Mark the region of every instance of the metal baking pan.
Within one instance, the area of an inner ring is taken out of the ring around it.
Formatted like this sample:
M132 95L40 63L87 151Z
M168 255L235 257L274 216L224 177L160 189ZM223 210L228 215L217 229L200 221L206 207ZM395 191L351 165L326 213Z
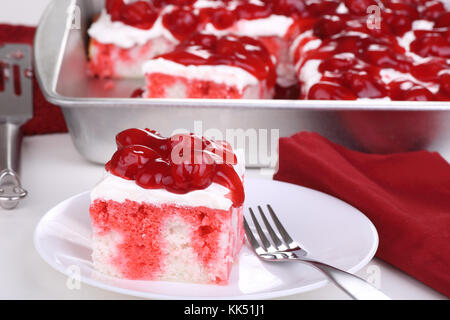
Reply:
M440 152L445 158L450 159L450 102L442 102L334 101L282 100L211 100L171 99L140 99L124 98L143 83L138 80L125 80L115 81L90 78L87 73L87 49L88 41L87 30L95 15L99 13L104 4L104 0L54 0L47 9L41 20L35 39L35 70L45 97L54 104L61 106L75 146L84 157L94 162L105 163L115 150L114 137L117 132L130 127L152 128L166 135L180 129L191 131L201 126L204 134L213 136L239 133L246 138L247 163L251 167L263 167L272 166L276 163L277 131L282 138L304 130L316 132L338 143L356 150L377 153L400 152L425 149ZM232 144L239 144L237 139Z

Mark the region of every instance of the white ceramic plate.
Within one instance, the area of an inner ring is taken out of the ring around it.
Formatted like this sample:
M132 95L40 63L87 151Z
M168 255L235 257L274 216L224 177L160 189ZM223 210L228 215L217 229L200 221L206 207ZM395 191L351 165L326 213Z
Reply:
M225 286L204 285L168 282L135 281L118 279L100 274L93 269L91 259L91 233L89 209L89 193L85 192L60 203L48 212L41 220L36 229L34 239L36 249L45 261L55 269L69 276L80 270L82 281L90 285L123 294L147 298L170 299L267 299L295 294L311 290L325 285L327 281L322 274L310 266L300 263L273 264L260 261L246 243L240 254L239 261L233 268L229 285ZM260 179L246 179L246 207L271 204L293 237L314 257L349 272L356 272L367 264L375 254L378 244L378 237L375 227L361 212L340 200L316 191L290 184Z

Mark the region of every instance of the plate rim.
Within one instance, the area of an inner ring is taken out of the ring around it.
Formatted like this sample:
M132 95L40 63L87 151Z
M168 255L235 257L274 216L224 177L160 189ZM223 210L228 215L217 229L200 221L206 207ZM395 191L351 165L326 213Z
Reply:
M161 294L150 292L142 292L110 285L90 278L81 277L81 282L93 287L112 292L129 296L147 299L170 300L249 300L281 298L311 291L322 287L329 283L329 280L325 279L308 285L295 288L234 296L219 296L215 297L201 296L185 296ZM302 186L281 181L250 177L245 180L272 182L289 185L310 191L330 197L351 207L365 220L372 233L373 240L371 249L361 261L353 267L345 271L353 274L359 271L370 262L375 255L379 244L379 236L376 228L370 219L362 212L348 203L338 198L323 192ZM34 246L40 257L51 267L55 270L67 276L71 275L46 254L39 241L39 235L45 221L56 214L58 208L79 198L89 196L91 191L84 191L59 202L47 211L39 220L34 230L33 239Z

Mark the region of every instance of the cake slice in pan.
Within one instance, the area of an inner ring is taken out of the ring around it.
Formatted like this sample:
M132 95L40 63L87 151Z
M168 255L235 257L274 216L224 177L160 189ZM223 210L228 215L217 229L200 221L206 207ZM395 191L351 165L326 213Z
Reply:
M153 98L252 98L272 98L276 79L276 71L271 55L262 43L252 38L229 35L221 37L204 34L198 34L177 46L174 51L160 56L145 63L144 67L147 83L144 97Z

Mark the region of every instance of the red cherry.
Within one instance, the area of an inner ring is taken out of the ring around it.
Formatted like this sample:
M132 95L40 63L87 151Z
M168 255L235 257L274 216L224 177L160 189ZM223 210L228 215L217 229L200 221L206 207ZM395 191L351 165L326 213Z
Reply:
M413 66L411 70L411 74L416 78L422 81L427 82L434 82L439 81L439 72L446 67L445 61L442 59L436 58L427 62L419 64Z
M112 21L116 21L120 20L122 12L122 11L125 6L124 0L107 0L106 3L106 9L107 11L111 16Z
M412 20L409 16L405 15L402 15L389 12L386 12L382 14L383 18L383 19L390 28L394 34L398 35L402 35L408 31L411 30L412 24Z
M345 22L341 19L335 16L325 16L320 18L314 27L314 34L322 39L330 37L333 35L340 33L345 27Z
M406 101L430 101L434 100L434 95L427 89L421 86L414 86L414 87L408 90L407 91L404 96Z
M441 75L440 80L440 87L442 91L446 93L446 94L450 96L450 73L445 73Z
M340 53L345 52L354 53L355 55L359 52L361 44L361 40L359 36L342 36L344 37L340 37L338 43L337 41L337 46L335 50L336 53Z
M412 52L414 52L423 57L436 56L446 58L450 58L450 42L444 37L444 34L422 31L416 31L416 40L413 41L410 46Z
M173 184L173 179L170 173L170 167L169 163L161 159L155 159L157 160L148 163L140 170L136 176L136 183L143 188L148 189L157 189L164 188L169 185Z
M306 7L304 1L296 0L269 0L268 2L272 4L272 9L274 14L284 15L289 16L295 14L304 15L306 12Z
M409 62L404 60L402 55L398 55L386 46L379 46L375 51L374 49L366 50L364 56L365 60L371 64L377 67L384 68L393 68L403 72L409 72L410 66Z
M125 6L122 13L121 20L125 23L134 27L144 29L150 29L154 24L158 16L158 14L154 8L153 8L149 2L143 1L138 1L129 4Z
M131 95L131 98L142 98L145 92L145 90L141 88L136 89Z
M308 99L317 100L356 100L357 98L353 92L346 88L337 84L329 83L318 83L313 85L309 91L308 95Z
M160 156L157 152L147 147L139 145L132 146L128 146L124 148L117 151L113 156L109 165L111 173L113 174L127 179L134 180L138 171L144 167L149 161L159 158Z
M339 1L331 0L325 0L321 1L311 1L306 2L307 9L312 15L317 16L330 15L336 13L336 10L340 4Z
M446 10L442 2L436 1L430 1L425 5L425 9L422 13L422 17L427 19L430 20L436 20L440 18L446 11Z
M170 31L177 39L182 40L187 38L195 32L196 33L199 22L199 18L192 12L186 9L177 9L167 14L163 18L163 23L166 28L170 30Z
M443 14L436 20L435 28L445 28L443 27L449 28L450 26L450 12L447 12Z
M206 20L211 21L215 28L221 30L229 28L236 22L236 16L234 12L226 9L227 8L206 8L201 11L201 15L207 16Z
M209 155L210 154L200 151L196 151L191 154L191 159L178 164L171 162L171 175L173 179L173 184L167 186L169 191L180 193L185 193L193 189L205 189L212 183L215 173L215 167L216 165L213 160Z
M350 88L351 88L354 93L356 93L359 98L380 98L386 96L386 92L382 85L378 84L374 79L367 74L358 73L351 71L344 73L343 82Z
M376 2L372 0L345 0L344 3L351 13L358 15L366 15L367 13L367 9L372 5L376 5Z
M411 4L399 2L391 2L388 6L388 8L392 10L395 15L397 15L408 16L410 19L415 20L419 18L419 14L416 8L415 9L416 4Z
M128 146L136 145L140 145L148 147L163 155L167 154L169 151L170 139L165 138L156 133L147 130L135 129L129 129L119 133L116 137L116 141L118 149L122 149Z
M350 68L355 65L356 61L355 58L349 58L347 59L333 56L325 60L320 64L319 69L320 73L326 73L324 72L329 71L333 72L346 70Z

